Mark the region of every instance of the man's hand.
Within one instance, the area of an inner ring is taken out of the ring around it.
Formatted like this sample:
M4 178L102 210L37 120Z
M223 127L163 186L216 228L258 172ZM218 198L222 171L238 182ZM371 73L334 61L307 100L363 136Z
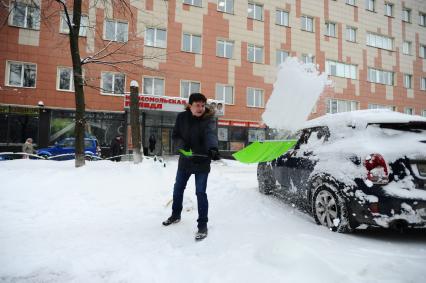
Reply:
M215 160L220 160L220 156L219 152L217 148L210 148L208 152L209 156L211 159L217 161Z

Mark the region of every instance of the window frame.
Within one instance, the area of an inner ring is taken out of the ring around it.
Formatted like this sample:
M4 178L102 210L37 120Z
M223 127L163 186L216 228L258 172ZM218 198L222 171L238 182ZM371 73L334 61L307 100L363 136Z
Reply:
M277 66L284 62L287 57L291 56L290 55L290 52L287 51L282 49L277 49L276 52L276 64ZM287 55L284 59L284 60L281 60L282 58L281 53L287 53ZM278 53L280 53L280 56L278 56ZM277 59L281 59L279 60Z
M166 85L165 82L165 78L161 77L151 76L143 76L142 79L142 84L143 82L142 88L142 92L144 95L157 96L165 96L166 91L165 90ZM163 84L162 91L163 89L163 91L161 95L155 94L155 89L156 83L155 85L155 80L161 80ZM151 79L152 81L152 85L151 83L152 89L152 93L145 93L145 79Z
M276 11L275 24L279 26L289 27L290 12L284 9L276 8ZM279 16L279 23L278 20L278 14ZM287 17L284 16L286 13Z
M413 87L413 75L411 74L404 73L403 76L403 85L405 89L412 89Z
M331 22L326 22L325 24L326 28L326 32L325 35L329 37L337 38L337 24L338 23L334 22L329 21ZM334 28L334 34L331 34L332 28L333 26Z
M37 71L38 67L37 63L25 62L24 61L6 60L5 84L5 86L17 88L17 87L22 88L34 89L37 88ZM14 64L16 65L20 64L21 66L20 85L11 85L10 82L10 64ZM34 86L24 86L24 80L25 76L24 67L26 65L31 65L35 66L35 73Z
M248 43L247 46L247 61L251 63L263 64L264 62L264 47L259 45ZM262 53L261 58L261 62L257 61L257 57L256 54L258 49L260 49ZM253 48L253 60L250 60L250 56L249 58L250 52L250 48Z
M404 114L413 115L415 115L415 111L414 107L406 106L408 107L404 107ZM407 110L411 110L409 112L411 113L406 113L409 111Z
M374 0L367 0L365 1L366 7L364 8L368 11L372 12L376 12L376 1Z
M359 30L355 27L351 26L346 26L345 39L346 41L354 43L357 43L357 30ZM348 33L349 31L353 31L353 34L354 40L351 40L352 34L351 32L349 38L348 37Z
M200 4L198 5L193 2L198 1L196 0L183 0L182 3L183 1L183 5L184 4L196 7L203 7L203 1L201 0L199 0L200 2Z
M248 4L247 13L247 17L251 19L259 21L263 21L264 19L264 5L259 3L249 1ZM257 7L261 9L260 19L257 17L256 8ZM250 16L250 5L252 5L253 16Z
M384 15L388 17L394 17L394 4L389 2L385 2L384 5L385 6L384 9ZM390 14L388 14L388 7L390 7Z
M378 34L371 32L367 32L366 37L366 44L367 46L381 49L392 51L394 51L395 44L394 39L394 38ZM389 42L389 40L391 44L391 48L386 48L388 47L383 45L387 45ZM378 43L379 39L381 41ZM373 42L374 40L374 44Z
M227 105L235 105L235 101L234 86L232 85L226 84L216 83L215 88L215 99L218 100L225 101L223 102ZM232 102L230 103L227 102L227 97L225 89L226 87L230 87L231 89L231 98ZM222 90L223 90L221 95L222 95L224 99L220 99L218 96L218 92L217 94L218 87L223 87Z
M401 20L404 22L408 23L412 23L412 9L405 7L403 7L402 10Z
M201 92L202 88L201 90L201 83L200 81L184 80L180 80L180 97L183 98L189 98L190 94L192 93L191 88L192 90L192 86L193 82L194 84L198 84L199 85L199 89L198 92ZM189 91L188 95L187 97L183 96L182 95L182 84L185 83L189 83L188 91Z
M367 70L367 81L371 83L375 83L380 84L394 86L395 84L395 73L391 71L387 71L385 70L368 67ZM388 80L390 74L391 77L391 84L386 83L385 80L385 74ZM372 75L374 72L374 82L372 79ZM383 81L380 81L380 78L383 78ZM378 77L379 79L379 80L377 79Z
M87 31L89 27L89 16L86 14L81 14L80 19L80 24L79 37L87 37ZM69 28L66 22L65 23L66 20L64 11L61 11L60 14L60 30L59 32L63 34L69 34ZM87 19L87 24L86 26L82 26L83 21L83 17ZM70 17L71 21L73 16L73 11L70 11L69 14L71 18ZM85 32L84 33L84 34L81 33Z
M66 92L73 92L75 91L74 84L73 73L73 69L72 67L62 66L58 66L57 69L57 78L56 89L57 91ZM70 84L70 89L61 89L60 86L60 81L61 77L60 76L60 71L63 69L70 69L70 79L69 86Z
M426 57L426 44L420 44L419 49L419 57L425 59Z
M101 74L101 94L103 95L120 96L124 96L124 95L126 88L126 83L127 77L125 73L116 72L106 71L102 71ZM123 93L116 93L114 92L115 86L115 75L117 75L118 74L122 74L124 77L123 89ZM113 76L112 82L111 86L112 92L105 92L105 90L103 87L104 79L103 75L106 74L112 74Z
M306 64L315 64L315 55L309 54L305 54L304 52L301 56L300 61ZM310 60L307 60L308 59Z
M421 77L420 80L420 90L425 91L426 91L426 77Z
M144 46L149 46L147 47L166 49L167 47L167 29L163 28L151 27L146 27L144 35ZM160 46L158 43L158 37L157 35L159 30L162 31L164 31L165 37L164 42L164 46ZM153 44L151 45L148 44L146 39L147 39L148 32L149 30L153 30L154 31L153 38Z
M418 24L423 27L426 27L426 13L419 11L419 13Z
M217 11L229 14L234 14L234 8L235 4L234 0L218 0L217 3ZM230 1L232 4L232 11L227 11L226 9L228 1ZM225 4L223 5L225 8L223 10L218 7L220 7L220 3L218 2L220 2L223 1L221 2Z
M252 87L247 87L246 90L246 106L250 108L264 108L265 106L265 102L264 89ZM249 95L250 95L249 91L252 90L254 91L253 96L254 94L253 101L253 105L249 105ZM258 97L256 100L256 95L257 91L259 91L261 96L260 98L261 105L259 106L256 105L256 103L259 99Z
M219 38L217 39L216 40L216 56L220 58L231 59L234 57L234 45L235 45L234 41L229 40L220 38ZM224 56L220 56L218 53L219 47L219 43L222 42L223 44L222 49L223 47L223 52ZM231 52L231 56L229 57L227 53L227 46L231 46L232 47Z
M356 0L346 0L345 3L346 4L352 6L356 6Z
M314 17L306 15L303 15L300 17L301 21L301 30L304 31L314 33ZM311 30L308 29L309 25L308 22L310 21L311 23Z
M129 24L127 21L123 20L113 19L105 18L104 23L104 30L103 39L108 41L115 42L124 43L128 42L129 38ZM124 41L117 40L117 28L119 23L121 24L125 24L126 26L126 37ZM114 39L108 39L107 36L107 22L114 22Z
M351 100L339 99L331 98L326 100L326 112L327 114L331 114L347 112L355 111L360 109L360 102L355 100ZM346 103L345 108L347 109L349 105L350 110L348 111L339 111L339 102L341 107L342 105L340 104L345 103ZM335 101L335 106L336 112L333 112L334 105L333 104Z
M19 1L10 1L10 12L8 22L10 27L11 26L25 29L36 30L40 30L41 14L40 7L35 6L30 3L25 3L25 1L21 1L17 0ZM24 22L23 26L15 24L14 23L15 9L15 5L18 4L25 6L25 9ZM33 8L38 11L38 19L36 19L34 27L28 27L28 10L29 8Z
M325 73L330 76L345 78L355 80L359 79L358 78L358 66L354 64L349 64L341 62L334 60L326 59L325 64ZM333 71L332 66L335 66L335 71L333 74L332 69ZM343 70L343 76L341 73L342 68ZM348 76L346 75L349 74Z
M412 42L410 41L403 41L402 48L402 54L407 55L412 55ZM406 50L404 49L409 48Z
M181 51L189 53L200 54L202 54L202 35L194 34L187 32L182 32L182 44ZM199 37L200 39L200 48L199 52L195 52L194 49L193 38L195 37ZM190 43L189 41L190 50L184 50L185 43L184 45L185 34L190 36Z

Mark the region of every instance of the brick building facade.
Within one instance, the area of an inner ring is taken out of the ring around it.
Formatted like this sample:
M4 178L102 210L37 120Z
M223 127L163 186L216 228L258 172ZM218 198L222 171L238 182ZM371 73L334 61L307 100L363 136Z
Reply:
M252 140L264 138L265 133L261 119L265 104L272 92L277 66L288 56L296 56L303 61L316 63L321 71L326 71L336 84L324 92L312 113L312 117L335 112L384 107L397 111L426 116L426 2L418 0L403 1L387 0L291 0L287 1L265 0L248 1L226 0L148 0L132 1L127 12L108 1L84 0L80 46L82 58L95 55L104 48L119 48L113 59L129 60L131 54L138 54L144 58L134 57L138 64L128 64L120 69L103 64L90 64L84 66L86 108L89 133L96 136L102 145L107 147L115 135L128 135L123 93L128 92L130 81L137 80L141 86L141 92L148 96L187 97L191 91L201 91L209 98L223 101L226 106L224 115L217 118L221 150L236 150ZM20 146L26 137L33 136L39 145L47 145L72 133L74 101L67 30L60 5L51 0L42 0L38 6L29 0L10 1L10 9L0 7L0 18L8 18L0 30L0 147ZM149 108L142 111L143 141L145 146L150 135L157 136L156 154L171 153L171 130L176 112ZM41 100L44 107L37 106Z

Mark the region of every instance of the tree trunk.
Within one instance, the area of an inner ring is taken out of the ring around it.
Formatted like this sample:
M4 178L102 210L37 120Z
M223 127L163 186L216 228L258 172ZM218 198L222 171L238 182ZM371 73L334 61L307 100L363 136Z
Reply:
M86 122L85 119L85 102L83 84L83 80L82 67L79 48L79 33L81 13L81 0L74 0L73 11L73 24L70 30L69 36L70 42L70 46L73 68L73 75L75 91L75 103L76 107L75 120L75 167L80 167L85 165L84 146L84 138Z
M130 120L132 136L133 156L135 165L142 162L141 142L140 119L139 121L140 116L139 105L139 90L138 85L136 81L132 81L130 88Z

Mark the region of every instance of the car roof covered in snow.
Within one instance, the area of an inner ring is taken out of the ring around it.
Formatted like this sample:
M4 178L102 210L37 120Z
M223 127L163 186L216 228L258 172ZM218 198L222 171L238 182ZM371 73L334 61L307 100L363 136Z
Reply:
M417 115L410 115L385 109L376 109L372 110L359 110L355 111L338 113L334 114L327 114L323 116L307 121L302 128L310 128L314 127L327 126L330 128L334 128L347 127L349 126L357 128L365 128L368 124L387 123L397 123L420 122L426 122L426 117L422 117Z

